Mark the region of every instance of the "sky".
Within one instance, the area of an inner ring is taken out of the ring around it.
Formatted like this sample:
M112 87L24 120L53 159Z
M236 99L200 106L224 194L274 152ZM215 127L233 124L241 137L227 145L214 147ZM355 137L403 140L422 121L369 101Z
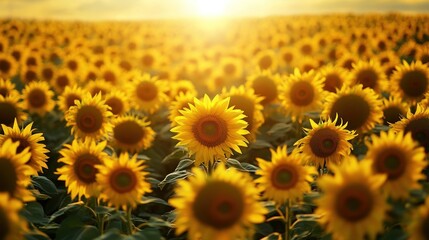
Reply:
M429 12L429 0L0 0L0 18L17 17L21 18L54 19L103 20L107 19L118 20L179 18L188 17L213 17L226 16L239 17L243 16L250 17L262 17L276 15L305 14L319 14L337 12L351 12L355 13L370 12L405 12L410 13Z

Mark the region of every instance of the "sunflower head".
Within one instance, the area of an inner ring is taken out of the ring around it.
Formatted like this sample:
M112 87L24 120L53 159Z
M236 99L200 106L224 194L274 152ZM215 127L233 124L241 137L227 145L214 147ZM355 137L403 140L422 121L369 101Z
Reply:
M377 92L380 92L386 88L387 84L385 75L380 65L376 61L372 61L365 62L367 61L360 61L356 64L353 64L353 69L351 75L350 81L347 85L353 86L358 84L362 84L363 88L370 88Z
M169 108L170 112L169 119L171 123L172 126L176 126L175 118L181 115L180 110L184 110L184 108L189 108L189 104L193 104L195 96L194 96L191 94L189 94L179 93L171 103Z
M222 239L251 238L253 224L264 222L264 215L268 212L258 201L260 192L253 184L250 176L234 169L230 169L226 170L224 164L219 164L212 174L208 177L199 167L192 170L193 175L187 180L180 180L175 190L175 196L169 200L170 204L177 210L176 231L177 235L187 231L189 239Z
M4 53L0 52L0 77L7 78L13 77L17 72L17 65L16 61L11 55Z
M23 93L23 97L25 109L32 113L35 113L41 116L43 116L47 113L53 110L55 106L55 102L53 99L54 93L49 87L48 83L43 81L37 82L36 81L30 83L24 88Z
M63 69L56 71L53 77L52 78L51 83L56 92L60 94L64 91L66 87L70 86L70 87L75 85L76 79L75 81L75 77L71 71L72 70L66 69L68 68L63 68Z
M61 109L64 114L68 111L70 107L75 106L76 106L75 101L82 101L85 92L83 89L76 85L72 86L74 87L66 86L64 91L62 93L58 98L57 104L58 104L60 111Z
M128 90L131 95L132 105L133 103L134 108L145 111L151 114L158 110L161 106L163 104L168 101L168 97L165 93L166 91L166 87L164 83L151 76L147 74L143 75L135 78L128 86Z
M23 111L23 104L20 100L20 96L18 95L10 95L6 97L4 97L0 95L0 113L1 111L0 120L0 124L3 124L10 127L13 126L14 120L17 119L18 123L20 123L24 121L27 117L27 116Z
M350 76L349 72L344 69L339 67L335 67L331 65L327 65L320 69L320 74L322 79L324 79L324 85L323 89L326 91L336 93L337 89L341 89L344 84L349 81Z
M105 164L97 167L99 171L96 177L101 193L99 198L102 200L107 202L109 206L113 206L118 209L121 208L125 210L131 208L135 208L140 202L143 195L147 193L151 192L150 183L146 180L148 173L144 170L143 161L137 159L137 155L130 156L128 153L121 153L118 158L112 158L105 162Z
M278 87L281 81L279 75L274 75L268 71L264 71L257 73L247 78L246 87L254 89L255 94L263 98L264 99L260 102L264 105L275 102L278 98Z
M246 129L247 123L243 120L245 116L242 111L229 106L230 98L222 99L217 95L211 100L206 94L203 100L194 99L194 103L189 105L189 107L179 111L182 115L175 118L177 125L170 130L176 134L173 138L179 140L178 145L187 147L190 155L195 155L196 164L203 163L207 163L212 162L218 159L224 160L233 154L232 149L241 154L240 146L246 147L248 141L244 136L249 133Z
M401 99L408 100L412 105L423 99L425 93L429 92L429 66L424 65L420 61L414 62L410 64L404 61L403 64L396 67L396 70L391 77L391 90L394 95Z
M19 213L23 206L22 202L9 196L9 195L4 193L0 193L0 239L6 239L4 240L15 239L24 239L24 235L28 230L27 222L20 217Z
M392 96L388 98L390 99L383 99L383 109L382 107L383 113L383 121L384 125L389 125L401 120L406 114L409 108L408 104L404 102L403 102L398 98Z

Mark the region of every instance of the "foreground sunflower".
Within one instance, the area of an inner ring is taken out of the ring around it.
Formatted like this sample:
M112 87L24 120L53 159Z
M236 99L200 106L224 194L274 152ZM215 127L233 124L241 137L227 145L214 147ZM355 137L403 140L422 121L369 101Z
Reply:
M24 235L28 230L26 221L21 218L19 214L23 206L22 202L18 200L11 198L8 194L0 193L0 239L5 240L19 240L24 239Z
M248 141L244 136L249 133L246 129L247 123L243 120L245 116L242 111L229 106L229 98L222 99L217 95L211 100L206 94L203 100L199 100L195 98L193 104L189 104L189 108L180 111L182 115L175 118L177 125L170 130L176 134L173 138L179 140L178 146L183 146L187 147L190 155L195 155L196 165L203 163L207 164L213 162L218 159L224 160L233 154L232 149L241 154L240 146L246 147Z
M10 139L14 142L19 142L19 145L17 149L17 153L21 153L28 147L31 156L29 160L26 164L33 168L35 171L36 176L38 172L43 172L43 168L47 169L48 167L46 164L48 157L46 154L50 151L46 149L46 145L40 142L45 140L42 133L33 133L34 129L32 128L33 122L29 124L22 130L20 129L16 119L12 127L7 127L6 125L2 125L4 135L0 135L0 146L8 139Z
M259 128L264 122L263 110L263 106L261 105L262 97L257 96L254 92L252 88L247 88L242 85L238 87L232 86L228 92L224 87L222 95L224 98L229 97L230 101L229 105L234 107L236 109L242 110L244 115L247 116L243 120L247 122L248 124L246 128L249 132L249 134L244 136L250 141L256 140L256 135Z
M415 113L411 113L411 109L407 112L407 116L399 121L392 125L391 126L395 132L399 132L403 131L406 133L411 132L412 137L415 141L419 142L420 146L424 147L426 153L429 153L429 108L425 108L418 104Z
M57 162L63 162L65 165L57 169L56 174L60 175L58 179L64 181L67 188L68 193L70 193L73 200L77 195L80 200L83 195L87 198L92 197L97 197L99 193L98 189L98 185L96 181L96 175L98 172L97 165L104 164L109 157L103 150L106 148L106 142L96 143L93 139L86 138L84 141L77 139L73 141L71 145L67 144L59 153L63 156Z
M403 64L396 67L396 70L391 77L391 89L392 93L399 98L406 100L412 104L414 104L419 101L423 98L425 93L429 92L429 67L423 64L419 61L409 64L404 61Z
M20 100L20 97L16 95L10 95L6 97L4 97L0 95L0 124L3 124L7 126L13 126L14 121L16 118L19 124L26 120L27 116L23 111L23 104Z
M429 222L429 198L426 198L425 204L414 210L411 221L407 228L409 235L409 239L412 240L424 240L429 239L429 234L428 230Z
M259 190L253 185L251 177L247 174L231 168L226 170L224 164L219 164L211 175L207 176L205 172L199 168L194 168L192 171L193 175L187 180L178 180L175 192L175 196L168 201L176 209L177 213L176 223L176 234L179 235L188 231L188 239L250 239L252 236L253 225L264 221L264 215L268 212L259 202Z
M112 129L112 136L111 140L112 146L116 147L119 149L129 151L134 153L139 151L150 147L155 137L155 133L150 126L150 122L147 122L145 118L140 120L137 116L129 115L127 116L121 116L117 118L112 121L113 128Z
M323 90L323 80L317 73L317 75L312 71L304 73L300 73L299 69L295 69L294 73L287 77L281 86L279 90L279 98L285 112L290 115L293 121L297 121L302 122L305 113L313 111L317 111L322 108Z
M7 139L0 147L0 193L7 193L12 197L26 202L35 200L32 194L27 188L31 182L30 175L34 174L35 171L29 166L25 164L30 160L30 153L26 150L20 153L16 153L20 142L14 142L10 139Z
M359 84L353 87L344 87L335 94L329 95L326 99L325 106L321 116L325 119L329 118L335 119L337 114L340 119L347 123L346 129L364 133L372 129L376 123L380 123L383 115L382 108L382 101L379 99L377 94L370 88L363 89L362 85Z
M66 113L65 118L67 122L67 126L72 126L71 132L76 136L82 138L89 137L95 139L99 139L111 130L111 124L109 120L112 114L109 110L109 108L102 99L98 94L93 97L89 94L88 94L80 101L75 102L76 105L69 108L69 109Z
M151 188L150 183L146 180L148 173L144 170L143 161L137 159L137 155L130 156L128 153L121 153L118 158L113 158L106 161L104 165L98 166L99 173L96 175L97 182L100 187L101 193L99 198L102 200L107 202L109 206L113 206L118 209L121 208L124 210L135 208L144 194L151 192Z
M388 133L384 132L380 132L380 136L372 135L371 142L367 142L368 150L365 159L371 162L374 173L387 174L387 179L383 187L384 191L393 198L406 198L412 189L421 189L420 180L426 179L425 175L421 173L427 164L425 160L425 153L423 148L418 146L417 142L414 142L411 136L411 133L404 135L403 131L396 134L392 129Z
M346 129L347 124L337 123L338 118L334 118L333 122L330 118L326 121L318 124L311 119L310 120L311 129L304 129L307 135L296 142L294 145L298 147L299 151L308 157L309 163L318 167L327 164L339 164L344 157L348 156L353 148L352 144L348 141L356 137L355 131Z
M312 166L305 166L303 165L307 159L300 154L296 152L288 155L286 146L282 147L278 147L276 150L270 149L271 153L271 161L268 161L258 158L257 159L260 169L256 171L256 174L261 176L254 181L259 184L260 188L264 191L264 196L279 205L283 204L288 200L295 201L301 199L304 193L307 193L311 191L310 183L313 181L312 175L317 175L317 170Z
M321 215L320 222L327 232L332 234L333 239L343 240L356 239L356 240L365 239L365 235L373 239L375 235L383 230L383 223L388 207L383 194L378 193L387 176L373 173L370 163L363 161L359 162L355 157L351 156L340 166L332 166L331 169L335 176L327 175L322 176L318 182L320 189L323 192L322 197L315 201L318 207L314 213Z
M32 113L35 113L41 116L43 116L47 113L53 110L55 106L55 101L53 100L54 92L49 88L49 84L45 82L38 82L34 81L26 85L22 93L24 102L25 109Z

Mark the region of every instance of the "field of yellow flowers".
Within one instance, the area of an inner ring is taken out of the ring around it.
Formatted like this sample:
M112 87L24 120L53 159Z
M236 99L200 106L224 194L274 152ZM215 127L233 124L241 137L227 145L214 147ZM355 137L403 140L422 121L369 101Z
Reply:
M342 240L377 239L429 239L429 183L428 179L429 125L429 15L362 15L291 16L255 19L207 20L103 22L0 20L0 240L89 239L110 240L127 239L338 239Z

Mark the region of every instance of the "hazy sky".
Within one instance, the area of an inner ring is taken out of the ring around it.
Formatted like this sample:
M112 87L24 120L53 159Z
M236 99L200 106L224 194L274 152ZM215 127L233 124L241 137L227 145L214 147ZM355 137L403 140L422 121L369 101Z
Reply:
M98 19L131 19L164 18L178 18L186 16L225 15L228 16L261 16L309 13L346 12L385 12L392 11L415 12L429 12L429 0L0 0L0 17L50 18L63 19L85 19L89 20Z

